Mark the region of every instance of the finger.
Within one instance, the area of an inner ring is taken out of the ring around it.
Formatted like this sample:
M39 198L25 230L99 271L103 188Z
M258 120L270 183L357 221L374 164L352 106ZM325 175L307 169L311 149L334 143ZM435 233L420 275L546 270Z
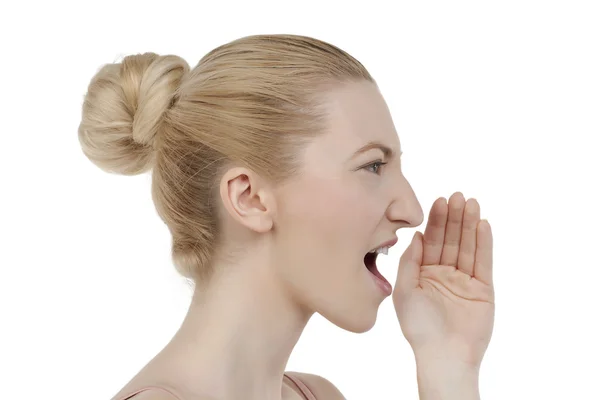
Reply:
M493 279L493 238L491 228L491 226L488 221L484 219L479 222L477 230L477 242L474 267L474 277L484 283L491 286Z
M448 211L448 206L444 197L439 197L433 204L430 211L426 228L423 237L423 252L422 265L439 265L444 241L446 223Z
M416 231L410 244L400 258L398 273L394 290L398 290L403 294L407 293L419 286L420 272L422 263L423 245L423 236L419 231Z
M440 263L442 265L449 265L456 266L458 262L458 257L462 232L463 215L465 206L465 199L461 192L456 192L450 197L448 207L448 220L446 226L444 243Z
M477 240L477 227L480 220L480 208L479 204L475 199L471 198L466 203L464 213L461 239L457 265L459 270L470 276L473 276Z

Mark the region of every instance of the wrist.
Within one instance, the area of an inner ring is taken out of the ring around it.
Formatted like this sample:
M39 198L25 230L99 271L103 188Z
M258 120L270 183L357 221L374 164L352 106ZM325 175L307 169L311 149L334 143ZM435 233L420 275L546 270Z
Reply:
M433 400L459 400L479 400L479 368L466 365L463 363L440 358L428 359L419 358L417 361L417 377L420 399Z
M452 341L449 340L442 344L435 344L413 349L417 365L422 364L450 364L465 370L479 371L482 360L480 353L473 350L472 346L467 345L462 342L454 340Z
M433 361L417 362L417 381L419 389L419 398L425 400L480 400L479 393L479 369L468 367L461 363L457 363Z

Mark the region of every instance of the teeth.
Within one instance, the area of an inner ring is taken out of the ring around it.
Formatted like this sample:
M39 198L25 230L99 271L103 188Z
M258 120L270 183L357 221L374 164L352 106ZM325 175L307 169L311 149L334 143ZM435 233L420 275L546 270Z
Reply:
M387 255L388 253L389 247L385 246L387 247L382 247L371 251L370 253L378 253Z

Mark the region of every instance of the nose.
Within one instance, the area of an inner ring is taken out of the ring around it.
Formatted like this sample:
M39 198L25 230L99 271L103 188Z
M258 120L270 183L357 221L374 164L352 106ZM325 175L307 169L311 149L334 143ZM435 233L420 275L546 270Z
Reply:
M387 218L392 222L397 225L397 229L404 227L416 227L422 224L424 220L424 212L410 184L402 174L400 181L391 188L391 196L392 200L386 212Z

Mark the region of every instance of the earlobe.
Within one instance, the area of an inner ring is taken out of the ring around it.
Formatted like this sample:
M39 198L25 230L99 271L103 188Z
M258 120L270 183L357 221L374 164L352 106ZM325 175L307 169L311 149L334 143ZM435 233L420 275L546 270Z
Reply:
M220 190L220 194L224 207L232 218L247 228L260 233L269 231L272 227L272 210L270 206L270 202L271 196L267 188L263 186L260 177L253 172L245 168L240 168L229 169L221 179Z

